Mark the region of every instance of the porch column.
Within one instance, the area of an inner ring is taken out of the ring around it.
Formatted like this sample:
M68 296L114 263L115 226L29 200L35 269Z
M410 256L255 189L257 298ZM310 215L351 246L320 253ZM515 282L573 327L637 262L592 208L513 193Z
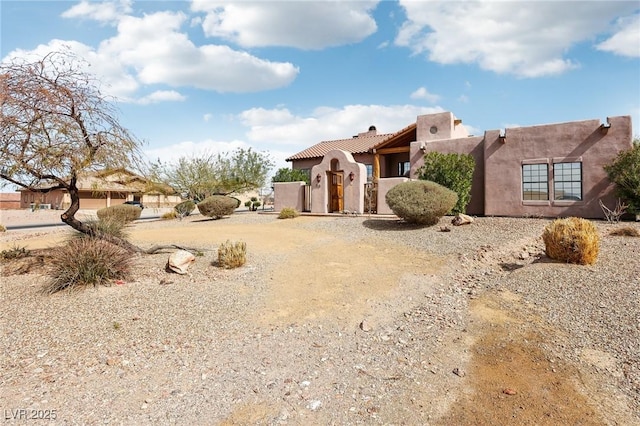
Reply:
M380 156L378 153L374 153L373 174L373 182L377 183L380 177Z

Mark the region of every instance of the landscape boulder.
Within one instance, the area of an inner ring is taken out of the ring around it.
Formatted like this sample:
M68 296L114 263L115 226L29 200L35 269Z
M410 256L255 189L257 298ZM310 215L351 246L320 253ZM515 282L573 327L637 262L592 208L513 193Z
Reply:
M473 217L463 214L459 213L452 219L451 223L455 226L459 226L473 223L474 220Z
M186 274L189 267L195 260L195 256L191 253L185 250L178 250L170 255L167 264L167 268L172 271L182 275Z

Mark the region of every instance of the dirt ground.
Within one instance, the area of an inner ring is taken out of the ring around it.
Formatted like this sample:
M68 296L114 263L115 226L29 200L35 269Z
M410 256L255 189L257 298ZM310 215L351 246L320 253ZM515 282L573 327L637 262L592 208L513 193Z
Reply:
M434 382L434 392L420 394L416 388L407 387L404 393L382 402L378 409L390 412L406 410L408 404L430 404L436 414L426 423L445 425L577 425L624 424L635 419L616 412L602 412L603 407L594 405L588 395L588 383L576 381L578 374L575 366L555 361L543 351L544 343L554 331L524 305L516 294L493 291L470 300L467 315L469 326L458 335L454 343L444 343L436 355L459 360L461 367L454 380L427 371L420 378ZM411 308L413 302L405 296L420 292L418 286L409 282L399 283L397 277L408 273L422 276L424 281L438 281L451 258L429 253L421 253L401 245L380 245L373 241L352 241L327 233L315 233L299 227L288 226L287 221L275 221L268 224L238 224L221 222L216 230L215 241L243 239L255 256L281 256L283 262L269 271L270 283L263 296L263 308L253 313L252 322L266 329L282 328L289 324L312 321L328 328L344 322L359 324L364 318L372 327L389 322L394 314ZM213 239L200 227L165 226L160 233L152 226L132 230L131 239L142 246L165 242L197 246L207 245ZM237 407L223 424L262 424L278 407L252 404ZM59 231L39 231L17 241L31 249L51 247L63 241L67 234ZM8 249L14 242L2 242L0 249ZM403 424L417 424L410 420Z

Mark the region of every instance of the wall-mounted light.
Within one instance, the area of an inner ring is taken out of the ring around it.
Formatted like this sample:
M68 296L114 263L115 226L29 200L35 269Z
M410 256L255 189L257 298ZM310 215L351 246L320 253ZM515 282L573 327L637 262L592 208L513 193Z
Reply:
M318 183L320 183L321 179L321 175L318 173L316 177L317 184Z
M349 177L350 181L353 181L355 178L355 174L352 172L350 172Z

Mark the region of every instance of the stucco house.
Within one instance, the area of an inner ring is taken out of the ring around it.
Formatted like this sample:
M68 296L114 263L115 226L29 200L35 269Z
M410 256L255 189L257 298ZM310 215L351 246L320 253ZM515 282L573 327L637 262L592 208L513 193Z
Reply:
M289 157L293 168L306 171L312 180L308 187L302 183L278 183L274 185L276 212L286 206L313 213L350 212L392 213L384 201L389 189L401 182L416 178L417 170L424 164L424 153L431 152L471 154L476 162L470 201L466 213L475 215L565 217L603 218L600 200L606 205L615 206L614 186L608 179L603 166L612 162L619 152L632 148L632 125L630 116L609 117L604 124L598 119L485 131L481 136L470 136L460 120L450 112L417 116L416 122L392 134L377 134L375 126L348 139L321 142Z
M81 209L98 209L115 205L122 204L126 201L140 201L147 207L166 207L175 205L181 201L180 195L172 194L173 191L158 191L150 190L145 179L127 170L113 170L109 171L87 174L78 178L77 184L79 191ZM40 208L65 209L69 207L71 202L70 196L65 189L54 189L44 192L33 191L22 189L20 193L20 208Z

